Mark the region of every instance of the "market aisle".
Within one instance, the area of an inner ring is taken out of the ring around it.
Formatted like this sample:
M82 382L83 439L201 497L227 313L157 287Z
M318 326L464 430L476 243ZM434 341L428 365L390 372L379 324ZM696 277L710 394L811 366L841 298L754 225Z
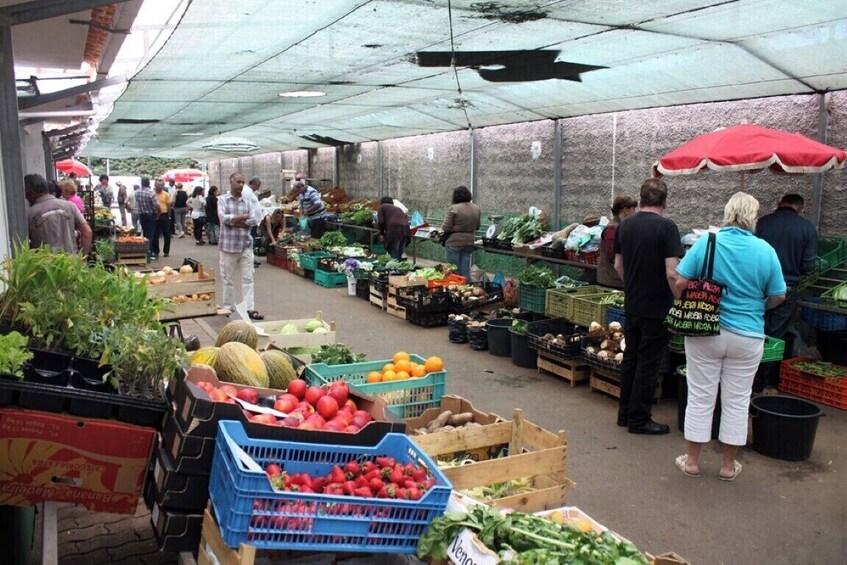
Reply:
M524 409L524 417L550 430L566 429L569 438L568 475L577 485L568 495L568 503L578 506L602 523L632 540L640 549L655 553L674 550L694 563L771 564L810 563L809 554L815 563L837 563L843 559L847 496L838 471L847 463L843 438L847 436L847 413L825 407L811 459L804 462L783 462L761 456L748 448L740 452L745 471L734 484L716 480L720 457L716 444L704 449L703 478L688 479L674 467L674 457L685 451L683 439L676 427L676 401L665 399L654 409L656 419L673 425L670 436L634 436L615 426L616 400L599 393L591 393L584 382L575 388L554 376L516 367L510 361L448 342L446 328L423 329L385 314L342 289L326 289L259 260L263 263L256 271L256 307L270 320L310 317L322 309L325 319L337 321L338 340L373 359L386 359L399 350L443 357L448 375L448 392L470 399L477 408L509 417L516 406ZM196 245L189 238L174 240L170 259L152 265L177 267L185 256L203 261L207 269L218 270L216 248ZM111 536L98 536L99 550L82 553L88 562L107 562ZM127 517L122 523L131 532L134 523L139 539L153 533L139 526L139 519ZM220 329L227 321L224 317L204 318L199 326ZM63 558L80 551L72 542L61 546ZM139 552L139 559L124 563L147 563L146 553ZM209 334L200 334L204 346L208 344ZM63 540L74 533L62 531Z

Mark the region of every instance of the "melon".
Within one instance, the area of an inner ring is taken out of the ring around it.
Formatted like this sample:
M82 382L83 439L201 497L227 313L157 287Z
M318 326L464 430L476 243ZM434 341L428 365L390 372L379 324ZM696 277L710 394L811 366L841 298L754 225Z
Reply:
M260 356L264 363L269 377L269 387L275 389L286 389L290 381L296 379L297 375L288 356L284 352L273 350L261 352Z
M315 331L316 329L321 328L323 327L323 323L319 320L312 320L308 322L307 322L305 326L305 330L310 333Z
M216 341L215 345L219 347L227 343L236 342L242 343L254 350L258 343L258 334L256 328L248 322L243 320L235 320L226 324L220 331Z
M208 347L203 347L193 352L190 357L190 362L193 364L202 364L210 366L214 366L217 355L219 351L219 348L215 346L206 346Z
M263 361L256 350L243 343L234 341L222 344L218 352L213 367L218 375L219 380L236 384L266 388L269 383L269 377Z

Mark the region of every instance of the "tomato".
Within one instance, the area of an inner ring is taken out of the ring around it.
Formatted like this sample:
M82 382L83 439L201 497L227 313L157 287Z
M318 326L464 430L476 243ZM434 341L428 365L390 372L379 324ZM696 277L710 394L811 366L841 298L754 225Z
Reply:
M305 393L304 400L312 405L316 405L319 399L326 395L326 391L322 387L316 386L308 387Z
M308 385L306 381L301 379L295 379L290 381L287 388L287 392L293 395L299 399L297 400L302 400L304 398Z
M369 423L369 419L367 420L366 420L360 416L354 416L351 421L350 424L359 428L363 427Z
M319 399L316 404L316 411L325 419L329 420L335 417L339 409L339 405L337 401L334 397L327 395Z

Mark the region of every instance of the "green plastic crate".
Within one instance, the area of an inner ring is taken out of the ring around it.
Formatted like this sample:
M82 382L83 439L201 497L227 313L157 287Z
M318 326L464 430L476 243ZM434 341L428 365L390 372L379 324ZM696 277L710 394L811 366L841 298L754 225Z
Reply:
M823 304L840 308L847 308L847 300L838 298L836 298L836 292L843 288L847 287L847 282L841 283L821 294L821 303Z
M300 266L305 270L309 270L313 271L317 270L317 264L320 258L324 258L333 257L331 253L324 251L314 251L299 254L299 260Z
M581 286L583 287L560 289L548 289L546 295L546 303L544 313L550 317L562 317L572 321L573 311L573 301L575 297L586 295L593 295L614 292L612 289L596 285Z
M587 327L593 322L597 322L601 324L605 323L607 318L607 311L609 307L616 307L612 304L603 304L598 301L614 293L620 293L620 291L608 291L601 294L579 295L573 298L573 311L572 316L568 319L574 324Z
M542 287L519 285L519 302L520 308L536 313L544 314L545 310L547 289Z
M371 248L371 253L375 255L384 255L387 253L386 248L384 244L374 244Z
M318 285L327 288L335 288L347 286L347 277L345 273L319 270L318 270L314 270L314 282Z
M780 339L768 336L765 341L761 362L778 362L783 360L785 346L785 342Z
M374 371L381 372L383 366L393 360L382 360L342 365L308 364L303 378L311 385L323 385L339 380L343 380L363 393L382 397L394 414L401 418L417 417L429 408L439 407L441 397L446 393L446 371L433 372L419 378L411 378L406 380L374 383L367 383L367 373ZM409 360L422 365L426 359L412 353Z
M821 276L831 270L844 264L847 260L847 246L844 239L838 238L819 238L818 243L818 255L816 259L816 266L814 271L803 277L798 286L798 291L802 291L811 285Z

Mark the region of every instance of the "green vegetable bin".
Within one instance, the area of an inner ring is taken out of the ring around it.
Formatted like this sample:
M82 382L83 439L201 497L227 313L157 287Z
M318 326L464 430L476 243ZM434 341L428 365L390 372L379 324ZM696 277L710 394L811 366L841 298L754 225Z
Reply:
M530 286L521 284L519 287L519 302L520 308L537 313L544 314L545 310L547 289L543 287Z
M417 417L427 409L439 406L441 397L446 393L446 371L432 372L423 377L387 382L367 383L367 374L373 371L381 372L383 366L393 360L384 360L331 366L321 363L307 365L303 378L311 385L323 385L339 380L343 380L365 394L376 395L384 398L393 414L401 418ZM423 365L426 361L422 356L411 354L410 361Z
M575 297L611 293L613 290L596 285L588 285L576 288L548 289L546 293L545 315L555 318L559 317L571 320L573 315L573 302Z
M301 253L299 257L300 266L305 270L309 270L313 271L317 270L317 266L319 259L324 258L333 257L333 254L325 251L315 251L311 252Z

